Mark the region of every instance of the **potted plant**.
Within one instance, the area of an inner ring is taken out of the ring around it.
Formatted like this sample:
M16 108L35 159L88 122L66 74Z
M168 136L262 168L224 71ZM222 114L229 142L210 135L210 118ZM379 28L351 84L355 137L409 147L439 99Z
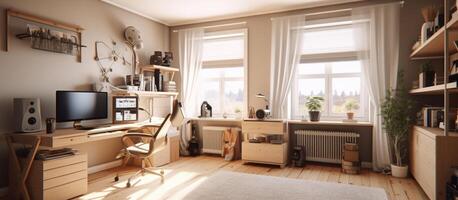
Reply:
M322 103L324 100L324 98L319 96L312 96L306 98L306 102L305 105L308 110L309 114L310 120L311 121L315 122L320 120L320 111L322 107Z
M381 106L381 114L383 121L383 127L387 134L389 145L392 153L392 162L391 167L393 177L406 177L408 173L408 166L405 162L407 151L407 145L408 133L412 120L412 110L414 103L413 101L409 99L407 90L402 81L403 77L402 72L399 72L398 84L398 88L393 90L387 90L387 94L384 101Z
M241 119L242 117L242 112L240 108L236 107L234 111L235 115L236 120L237 119Z
M432 70L432 65L431 61L427 61L429 62L423 64L421 67L421 71L419 75L419 80L420 88L432 86L435 84L435 71Z
M354 116L354 112L352 111L359 109L359 104L356 100L352 99L348 99L345 103L344 105L346 110L347 110L347 114L346 112L347 118L349 120L353 120Z

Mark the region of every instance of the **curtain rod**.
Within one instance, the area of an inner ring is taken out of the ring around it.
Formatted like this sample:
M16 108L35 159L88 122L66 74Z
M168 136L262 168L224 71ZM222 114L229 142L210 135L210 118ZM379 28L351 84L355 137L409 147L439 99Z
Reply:
M243 25L247 23L246 21L241 21L243 22L238 22L223 24L213 25L209 26L197 27L192 27L195 28L201 28L206 29L211 28L215 28L228 26ZM180 30L185 30L183 29L178 29L171 31L174 33L178 32Z
M307 16L311 16L325 14L334 13L339 12L350 11L354 8L344 8L346 9L341 9L325 11L310 13L302 14L298 14L298 16L302 15ZM369 5L365 5L356 7L355 8L369 7L370 6L381 5L395 3L399 3L402 8L405 2L406 1L402 0L400 1L386 2ZM280 17L274 17L270 19L273 20L278 18L282 18ZM281 16L284 17L286 16Z

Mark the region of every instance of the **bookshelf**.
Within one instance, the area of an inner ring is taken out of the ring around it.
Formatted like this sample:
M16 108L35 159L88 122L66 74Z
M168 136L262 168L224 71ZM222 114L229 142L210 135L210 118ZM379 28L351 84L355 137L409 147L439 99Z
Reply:
M444 16L445 25L441 28L409 55L412 60L423 59L443 59L444 84L410 90L410 95L420 96L424 99L428 99L428 95L444 96L442 105L444 114L443 115L444 129L435 127L413 126L409 141L409 168L411 173L421 187L430 199L445 199L446 182L450 180L452 173L450 169L454 166L458 166L458 156L449 152L454 152L458 151L458 133L454 130L449 130L449 124L454 122L450 119L453 115L450 114L450 102L452 97L450 94L458 93L458 87L457 82L453 82L449 83L450 67L452 62L451 56L456 57L457 51L454 45L454 41L458 40L458 32L454 31L458 29L458 17L452 17L449 21L449 10L452 6L448 0L443 0Z
M440 29L435 33L424 43L411 53L410 57L413 59L427 59L431 58L444 57L445 35L448 34L451 29L458 29L458 16L450 20L445 26ZM456 47L455 49L453 42L458 39L458 34L450 34L447 44L450 54L457 53Z

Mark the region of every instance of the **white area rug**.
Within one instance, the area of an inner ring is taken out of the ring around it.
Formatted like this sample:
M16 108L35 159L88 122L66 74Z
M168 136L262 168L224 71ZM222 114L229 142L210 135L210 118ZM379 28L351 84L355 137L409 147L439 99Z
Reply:
M212 175L208 178L200 182L200 184L195 186L193 190L187 192L187 195L182 199L191 200L246 200L251 199L274 200L297 200L301 199L320 200L333 200L337 199L342 200L388 200L384 190L380 188L374 188L334 183L311 181L301 180L286 178L238 173L225 171L221 171Z

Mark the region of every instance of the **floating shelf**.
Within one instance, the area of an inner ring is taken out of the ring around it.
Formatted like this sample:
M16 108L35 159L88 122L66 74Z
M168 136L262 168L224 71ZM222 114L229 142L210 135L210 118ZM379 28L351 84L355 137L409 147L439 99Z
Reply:
M421 94L430 95L434 95L443 94L444 92L444 88L445 88L444 84L440 84L442 85L438 85L427 87L415 89L410 90L409 94L413 94L417 95ZM454 83L448 83L447 86L447 90L448 88L451 93L457 93L458 91L457 82L452 82Z
M177 68L165 66L153 65L146 65L141 67L141 72L150 71L158 70L172 72L177 72L180 70Z
M178 94L178 92L160 92L144 91L130 91L127 93L134 94L135 94L139 96L156 97L160 97L177 96Z
M444 51L444 37L445 29L446 28L442 27L428 39L425 43L420 45L417 49L412 52L410 56L413 59L426 59L436 57L443 57ZM449 34L449 52L452 54L457 52L457 51L453 43L454 41L458 40L458 34ZM458 18L452 18L447 24L447 29L454 31L458 30Z

